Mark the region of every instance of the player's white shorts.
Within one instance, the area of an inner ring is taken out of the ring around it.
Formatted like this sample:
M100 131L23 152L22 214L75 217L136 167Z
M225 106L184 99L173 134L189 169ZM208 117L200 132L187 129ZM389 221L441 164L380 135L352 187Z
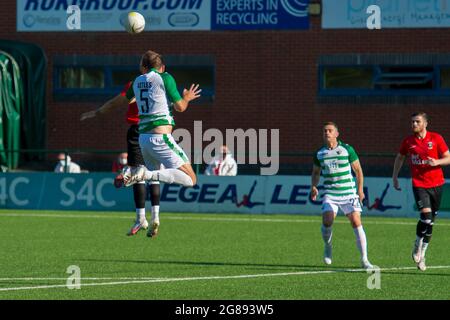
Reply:
M355 212L362 212L362 208L359 199L357 195L353 198L347 198L342 200L330 199L329 197L325 196L322 203L322 213L331 211L335 213L336 215L338 212L339 208L343 211L345 215Z
M139 138L139 142L145 163L149 170L158 170L161 168L161 164L168 169L178 168L189 162L188 158L184 151L178 145L171 134L151 134L140 134Z

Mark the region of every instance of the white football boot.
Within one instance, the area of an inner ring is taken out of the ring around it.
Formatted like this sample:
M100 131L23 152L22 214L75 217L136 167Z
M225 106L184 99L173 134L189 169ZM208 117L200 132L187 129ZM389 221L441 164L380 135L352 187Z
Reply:
M417 264L417 268L422 271L425 271L427 268L425 262L425 257L421 257L420 261Z
M127 234L128 236L132 236L136 234L142 229L147 230L149 225L146 219L145 218L142 222L138 220L136 221L135 222L130 230Z
M157 219L151 221L151 227L148 229L147 234L148 237L155 237L157 236L159 232L159 228L160 224L159 220L155 220Z
M331 265L332 263L332 247L331 243L329 244L325 244L324 253L324 263L327 265Z
M364 269L369 270L374 268L372 264L367 260L361 260L361 267Z
M417 264L419 263L421 259L421 253L422 249L421 251L423 240L422 238L418 244L416 239L416 241L414 241L414 245L412 253L412 257L415 263Z
M145 180L146 167L140 166L139 167L130 169L131 170L125 170L123 173L123 184L126 188L134 184Z

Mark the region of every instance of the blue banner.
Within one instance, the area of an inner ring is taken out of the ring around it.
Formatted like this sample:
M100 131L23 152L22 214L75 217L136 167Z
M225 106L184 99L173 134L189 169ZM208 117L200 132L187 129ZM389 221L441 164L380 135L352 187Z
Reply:
M308 29L309 25L308 10L309 0L263 0L247 1L225 0L218 0L213 2L212 9L211 30L247 30L270 29Z
M104 174L100 173L84 174L31 173L7 173L5 174L0 174L0 208L35 209L58 210L90 210L125 211L130 210L134 211L133 195L132 188L128 188L116 189L113 184L114 174Z
M303 214L320 214L322 205L321 197L314 202L309 196L311 178L307 176L256 176L220 177L200 176L198 184L195 188L185 188L178 185L163 185L161 191L161 201L163 210L179 212L202 212L247 213L260 214L264 213ZM391 178L374 178L370 177L364 179L365 185L364 189L366 200L363 210L363 215L388 216L401 216L416 215L410 179L400 179L401 186L404 192L397 192L392 186ZM320 195L323 196L323 186L319 186Z
M35 32L48 31L59 31L63 32L76 31L124 31L124 22L129 11L137 11L143 15L146 22L145 31L217 30L304 29L309 28L308 9L309 0L157 0L17 0L17 31ZM79 29L71 29L70 22L77 19L79 13L80 20ZM71 5L77 5L78 14L73 11Z
M249 213L260 214L266 213L275 214L321 214L321 200L313 201L309 198L310 184L310 176L253 176L221 177L199 175L197 185L193 188L187 188L177 185L161 184L161 212ZM132 188L116 189L113 185L114 174L106 173L74 174L40 173L0 173L0 208L15 209L70 210L105 211L135 211ZM367 177L364 181L364 191L366 199L363 208L363 214L371 216L417 216L410 179L400 178L401 192L394 190L391 179ZM441 209L439 213L440 217L450 217L450 181L447 181L443 192ZM319 185L319 192L323 197L323 187ZM151 203L147 200L146 206L149 211Z
M350 0L323 0L322 27L331 29L348 28L367 28L367 20L370 14L367 13L367 8L372 5L378 5L381 11L381 28L437 28L450 27L450 0Z

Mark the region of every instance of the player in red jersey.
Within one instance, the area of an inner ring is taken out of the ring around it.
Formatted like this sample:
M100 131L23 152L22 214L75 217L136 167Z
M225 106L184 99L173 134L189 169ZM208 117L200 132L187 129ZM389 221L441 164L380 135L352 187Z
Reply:
M396 157L393 172L393 184L395 189L400 190L398 179L398 174L407 156L409 157L412 177L413 191L416 203L420 213L420 219L417 224L416 235L417 235L412 254L413 259L420 270L426 271L425 258L425 253L427 249L431 238L434 221L440 206L442 191L442 186L445 182L443 172L441 166L450 165L450 156L449 149L442 136L434 132L427 131L428 119L427 113L422 112L412 114L411 121L413 135L406 137L401 144L400 150Z
M132 167L145 166L139 143L138 119L138 111L135 99L129 102L125 94L133 82L129 82L124 87L121 93L116 96L97 109L82 114L80 120L82 121L86 119L92 118L100 114L104 114L116 109L128 107L126 115L126 121L130 126L127 132L127 140L128 166ZM136 234L141 229L146 229L148 226L145 213L146 185L144 181L133 185L133 190L136 212L136 220L127 235L131 236ZM158 181L151 181L150 192L152 206L151 226L156 221L159 226L159 213L160 187ZM148 235L151 237L157 235L158 230L155 227L154 230L149 230Z

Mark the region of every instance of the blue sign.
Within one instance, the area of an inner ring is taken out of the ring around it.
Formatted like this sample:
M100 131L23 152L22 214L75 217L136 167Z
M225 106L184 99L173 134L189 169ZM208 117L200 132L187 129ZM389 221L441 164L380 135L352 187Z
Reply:
M218 0L213 2L212 9L211 30L247 30L270 29L308 29L309 25L309 17L308 12L309 0L264 0L246 1L224 0Z
M319 186L320 197L314 201L309 197L310 187L310 176L253 176L221 177L200 175L196 187L188 188L173 184L161 184L161 211L165 212L250 213L259 214L263 213L296 214L320 214L324 186ZM73 210L104 211L134 211L133 188L124 188L116 189L113 185L114 173L60 174L50 173L0 173L0 208L10 209ZM363 215L384 216L417 216L417 211L414 207L414 199L410 179L400 178L402 192L396 191L392 186L391 178L377 178L369 177L364 179L365 200L363 210ZM439 214L444 217L450 217L449 205L444 205ZM450 193L444 192L443 204L450 203L449 197ZM150 210L150 200L145 205Z
M367 12L368 7L372 5L376 5L380 7L381 13L381 28L417 28L450 27L450 0L323 0L322 27L334 29L345 28L367 28L367 19L371 16Z
M0 175L0 208L34 209L57 210L82 210L119 211L134 210L134 208L132 188L128 188L116 189L113 184L114 174L97 173L87 174L32 173L5 173Z
M319 185L320 198L313 200L309 197L310 189L310 176L249 176L229 177L199 176L198 183L194 188L186 188L174 184L161 186L161 209L167 211L172 212L199 212L250 213L258 214L265 213L302 214L321 214L323 191L323 186ZM404 193L397 192L392 186L390 178L370 178L365 179L364 191L365 195L363 214L381 216L402 216L415 215L417 211L413 208L414 200L410 186L411 182L407 179L400 179ZM150 202L146 205L150 210Z

